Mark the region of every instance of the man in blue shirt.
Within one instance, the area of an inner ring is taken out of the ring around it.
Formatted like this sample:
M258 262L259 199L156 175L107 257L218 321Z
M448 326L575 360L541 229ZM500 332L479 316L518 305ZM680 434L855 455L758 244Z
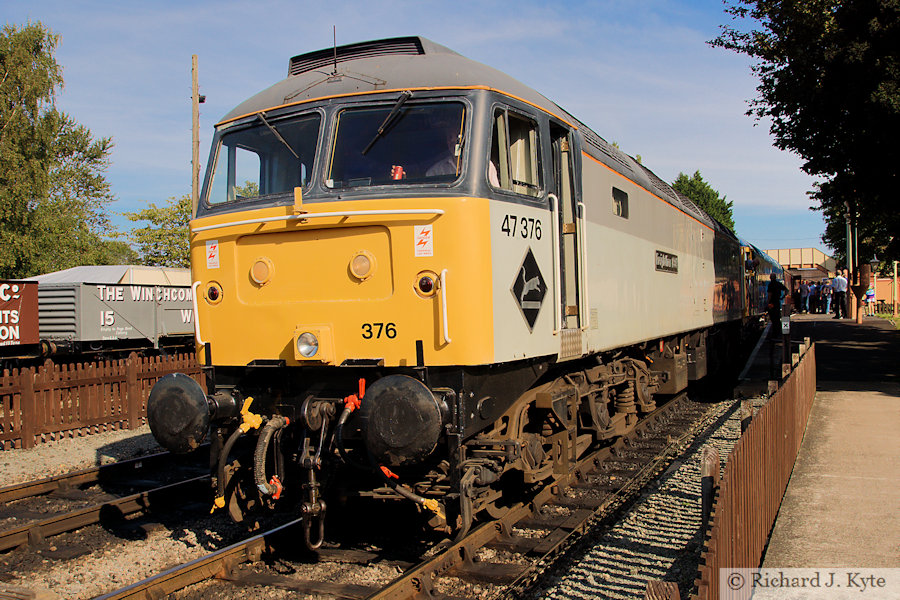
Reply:
M848 282L839 269L832 281L832 287L834 299L835 311L834 319L848 318L848 312L846 302L846 294L848 287Z

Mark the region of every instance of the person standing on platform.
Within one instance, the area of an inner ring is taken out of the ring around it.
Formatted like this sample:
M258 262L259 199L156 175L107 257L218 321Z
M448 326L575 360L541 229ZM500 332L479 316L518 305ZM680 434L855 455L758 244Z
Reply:
M831 311L832 297L833 290L830 281L826 279L822 283L821 288L822 300L824 304L824 314L830 314Z
M810 314L817 313L818 311L818 302L819 286L814 281L810 281L809 285L808 300L808 310Z
M848 284L847 279L843 276L841 271L838 271L836 276L832 279L832 286L835 316L833 318L838 319L848 317L846 301L846 295Z
M799 288L801 304L801 312L807 313L809 309L809 288L807 280L801 280L800 286Z
M775 331L780 333L781 311L782 299L788 292L787 288L778 280L775 273L770 273L770 281L767 288L767 308L768 314L773 326L773 335L776 335Z
M870 283L868 288L865 294L866 310L866 316L875 316L876 291L875 290L874 283Z

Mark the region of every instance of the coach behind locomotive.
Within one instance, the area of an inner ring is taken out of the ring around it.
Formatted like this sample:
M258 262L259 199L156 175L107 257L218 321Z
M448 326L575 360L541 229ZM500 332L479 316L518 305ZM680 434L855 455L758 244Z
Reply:
M478 511L490 513L524 487L566 470L589 445L623 433L655 405L654 394L675 394L716 367L748 321L757 321L766 304L753 290L768 257L738 239L635 160L619 151L548 99L506 75L422 38L408 37L355 44L293 57L287 78L241 104L218 124L197 215L191 224L191 251L198 348L208 379L209 396L183 379L166 378L153 390L148 407L153 433L175 450L196 446L210 422L217 473L216 506L226 506L236 521L286 495L300 499L311 548L321 543L325 504L319 482L325 471L344 497L354 495L412 499L424 508L434 526L465 532ZM237 438L259 428L253 457L231 461Z

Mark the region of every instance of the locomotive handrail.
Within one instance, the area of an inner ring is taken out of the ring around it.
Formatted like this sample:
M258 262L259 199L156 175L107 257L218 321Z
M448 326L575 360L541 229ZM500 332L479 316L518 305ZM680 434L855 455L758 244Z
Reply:
M192 303L195 335L198 345L202 346L206 343L202 341L200 333L199 318L198 309L197 290L201 282L196 280L192 285Z
M579 210L580 219L580 226L578 230L580 234L579 244L581 259L581 266L579 275L581 292L581 331L588 330L589 314L589 301L587 282L587 269L586 228L587 224L586 205L582 202L578 202L577 206Z
M273 217L267 217L209 225L193 228L192 232L194 233L216 229L251 224L258 224L279 221L303 220L315 218L361 216L404 215L444 215L444 209L394 209L392 210L374 210L344 211L296 214Z
M551 207L553 223L553 261L554 259L553 272L554 310L554 327L553 334L557 335L561 329L560 310L560 302L561 294L559 288L561 276L560 271L559 236L559 228L558 199L555 194L549 193L548 198L551 203Z
M440 276L440 288L442 311L442 332L445 344L450 344L452 341L449 334L449 327L447 307L447 294L446 285L448 269L443 269Z

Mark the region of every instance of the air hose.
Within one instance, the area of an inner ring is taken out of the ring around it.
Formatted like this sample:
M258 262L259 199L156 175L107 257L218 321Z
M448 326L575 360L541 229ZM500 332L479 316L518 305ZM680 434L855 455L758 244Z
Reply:
M277 474L273 479L272 484L266 480L266 457L271 439L277 430L284 428L290 424L290 419L279 415L271 418L262 429L258 437L254 455L254 482L259 490L266 495L275 495L277 497L280 493L280 482L277 481Z
M249 408L253 400L253 397L248 397L245 401L241 409L242 421L236 430L229 436L222 449L217 462L217 491L213 506L210 512L211 514L218 508L223 508L225 505L225 488L226 484L225 469L228 457L233 447L237 440L243 433L259 427L262 422L262 416L250 412Z
M399 477L387 467L378 465L370 453L369 456L373 468L382 476L384 480L397 494L418 504L437 515L441 519L446 521L446 514L442 505L437 500L420 496L398 482Z
M348 454L345 448L343 438L343 428L352 413L358 405L358 399L354 396L349 396L345 401L345 407L340 416L335 429L335 435L334 440L340 455L344 462L358 469L365 471L370 471L371 467L355 460ZM350 399L356 400L355 405Z

